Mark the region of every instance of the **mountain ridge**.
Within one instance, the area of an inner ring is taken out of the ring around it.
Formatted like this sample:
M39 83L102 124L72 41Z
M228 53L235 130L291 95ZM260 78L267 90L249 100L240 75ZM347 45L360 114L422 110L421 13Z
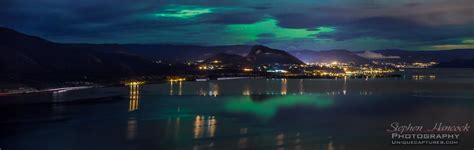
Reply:
M379 61L394 62L416 62L420 61L425 62L433 61L440 62L447 62L458 59L470 59L474 58L474 49L462 49L431 51L413 51L397 49L392 49L372 50L370 54L378 57L364 57L364 51L352 51L343 49L339 49L320 51L309 50L291 51L287 51L275 49L261 45L252 46L248 45L201 46L193 45L159 44L89 44L85 43L79 44L57 43L46 40L36 36L27 35L11 29L0 27L0 52L3 52L2 61L0 65L0 69L6 69L18 68L22 68L24 72L47 71L55 70L55 68L38 62L36 60L50 57L35 50L45 50L50 53L58 53L66 56L69 58L75 58L68 52L72 52L86 59L89 65L98 66L96 60L108 60L120 57L124 57L131 60L135 60L144 64L153 65L149 63L156 61L174 63L185 63L208 59L220 53L233 54L245 57L251 60L257 64L264 64L276 60L283 63L289 62L298 64L302 61L307 63L320 62L331 62L335 61L359 64L368 64L375 60ZM263 55L257 60L255 48L279 50L270 58L266 58ZM119 65L112 63L119 72L124 72L133 73L135 67L130 67L131 62L128 62L123 65ZM60 58L54 58L46 61L58 60L54 63L62 63ZM14 61L15 67L8 65L5 61ZM282 60L279 55L289 57L282 57L289 60ZM61 59L66 62L74 59ZM389 57L398 59L385 59ZM63 70L69 67L62 67ZM15 62L17 59L22 61ZM66 49L68 53L64 53ZM34 57L30 54L34 53ZM106 55L114 55L113 57ZM105 69L97 69L101 71ZM13 71L19 71L18 69Z
M62 43L56 43L34 36L27 35L10 29L0 28L0 54L0 73L4 79L12 79L25 80L32 79L39 80L43 79L48 80L76 79L93 78L97 77L104 78L110 78L121 77L151 73L158 66L150 61L134 55L111 52L99 51L104 48L97 45L66 44ZM108 47L112 49L117 49L121 46L115 47Z
M304 64L304 62L303 62L294 56L287 52L282 50L274 49L261 45L256 45L251 48L251 49L247 56L246 55L247 60L251 61L254 65L275 64L275 63L282 64Z

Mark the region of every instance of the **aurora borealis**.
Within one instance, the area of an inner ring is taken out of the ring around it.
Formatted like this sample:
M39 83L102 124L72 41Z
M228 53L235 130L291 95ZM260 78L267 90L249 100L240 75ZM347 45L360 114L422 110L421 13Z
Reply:
M33 35L37 35L56 42L77 43L133 43L214 45L261 44L285 50L301 50L305 49L316 50L342 49L355 50L394 49L421 50L437 50L467 48L474 48L474 2L470 0L342 0L255 1L247 0L235 1L195 0L189 1L177 0L153 0L139 1L125 0L119 1L105 0L101 1L89 0L78 1L56 0L37 0L33 2L26 0L2 0L0 4L0 26L11 28Z
M167 6L172 8L167 8L165 9L161 12L155 14L156 17L164 17L177 18L181 18L185 19L195 17L203 14L212 13L212 9L210 8L202 8L191 6L172 5Z
M247 113L252 114L263 119L270 119L276 115L279 109L287 107L301 106L310 107L314 107L318 109L321 109L329 107L334 104L333 100L327 97L316 95L311 96L299 95L291 95L289 96L280 96L269 98L262 102L258 102L252 101L251 97L244 97L230 98L225 105L226 111L237 113Z

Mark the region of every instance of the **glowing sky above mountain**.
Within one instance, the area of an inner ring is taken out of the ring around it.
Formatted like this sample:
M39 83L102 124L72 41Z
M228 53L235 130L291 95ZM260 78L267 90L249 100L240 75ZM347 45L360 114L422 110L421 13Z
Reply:
M25 33L39 36L57 42L88 43L139 43L208 45L261 44L280 49L293 50L309 49L314 50L342 49L357 50L389 49L434 50L465 48L474 48L474 1L470 0L319 0L302 0L290 1L284 0L262 1L249 0L229 1L203 0L196 1L172 0L147 0L143 1L125 0L118 1L106 0L101 1L91 0L74 1L62 0L37 0L33 3L27 0L2 0L0 4L0 26L11 28Z

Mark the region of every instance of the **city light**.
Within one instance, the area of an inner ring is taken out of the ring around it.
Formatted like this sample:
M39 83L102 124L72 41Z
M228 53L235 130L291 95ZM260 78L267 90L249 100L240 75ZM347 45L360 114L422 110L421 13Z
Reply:
M244 68L243 71L248 72L252 72L254 70L249 68Z
M286 73L289 71L280 69L276 69L274 70L267 70L267 72L278 73Z
M186 78L173 78L168 80L171 82L179 82L186 81Z
M146 82L140 81L128 81L130 82L126 82L125 85L131 85L131 86L144 84Z

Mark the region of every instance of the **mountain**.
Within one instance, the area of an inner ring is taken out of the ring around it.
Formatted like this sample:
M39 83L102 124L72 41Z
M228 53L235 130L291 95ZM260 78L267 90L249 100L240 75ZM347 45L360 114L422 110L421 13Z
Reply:
M335 61L348 63L363 64L368 64L375 60L385 62L405 62L409 63L416 62L447 62L459 59L474 59L474 49L460 49L448 50L426 51L413 51L393 49L387 49L385 50L363 51L364 52L358 51L339 50L317 51L307 50L297 51L293 51L290 53L297 57L306 62L331 62Z
M220 68L224 69L227 71L233 70L234 71L241 71L241 69L246 68L252 68L252 63L248 61L247 60L246 58L240 55L233 54L219 53L203 61L203 63L208 64L215 64L220 66Z
M252 63L248 61L246 61L248 60L244 57L240 55L232 54L223 53L219 53L203 61L205 63L214 63L212 62L217 61L221 64L236 64L243 65Z
M305 64L302 61L285 51L274 49L260 45L257 45L252 47L249 53L246 57L247 60L251 62L255 65L276 64Z
M441 62L440 66L457 66L454 64L469 64L470 59L474 59L474 49L463 49L436 51L412 51L391 49L360 52L354 52L346 50L313 51L309 50L295 51L288 52L259 45L254 46L242 45L218 46L175 45L151 44L78 44L56 43L34 36L26 35L10 29L0 27L0 80L10 80L14 79L23 80L38 79L53 80L93 78L104 79L137 76L148 74L161 74L184 69L176 69L172 70L168 63L157 64L152 62L159 60L174 62L187 62L200 60L211 61L217 58L225 63L241 65L251 64L256 66L270 64L302 64L302 59L306 62L331 62L335 61L359 64L371 63L373 60L391 62L427 62L432 61Z
M304 50L300 51L293 51L290 53L306 62L311 63L319 62L320 63L328 63L336 61L339 62L349 63L362 64L366 64L371 63L371 60L369 59L364 58L358 55L357 53L346 50L337 50L319 51Z
M222 65L226 68L230 68L232 67L237 68L255 66L265 65L272 64L303 64L303 62L297 58L286 52L281 50L273 49L260 45L256 45L251 48L249 53L244 57L244 56L234 54L220 53L210 57L202 63L210 64L214 63Z
M217 54L221 53L234 54L244 56L249 52L251 46L245 45L240 45L218 46L207 46L185 45L175 45L153 44L126 44L122 45L130 50L125 52L131 53L145 57L152 60L159 60L173 62L187 62L191 61L204 60Z
M435 66L435 67L446 68L474 68L474 59L457 59L447 62L443 62Z
M474 59L474 49L461 49L447 50L425 51L412 51L393 49L388 49L384 50L380 50L372 51L378 53L385 55L394 56L399 56L401 59L397 61L412 62L428 62L432 61L437 62L447 62L452 61L458 59Z
M4 79L8 80L13 78L21 80L38 79L58 80L67 79L100 78L113 78L145 74L155 72L159 67L154 63L141 57L132 54L120 53L114 51L127 50L124 46L116 45L74 44L63 44L51 42L41 38L20 33L10 29L4 28L0 28L0 76ZM115 52L107 52L112 50Z

